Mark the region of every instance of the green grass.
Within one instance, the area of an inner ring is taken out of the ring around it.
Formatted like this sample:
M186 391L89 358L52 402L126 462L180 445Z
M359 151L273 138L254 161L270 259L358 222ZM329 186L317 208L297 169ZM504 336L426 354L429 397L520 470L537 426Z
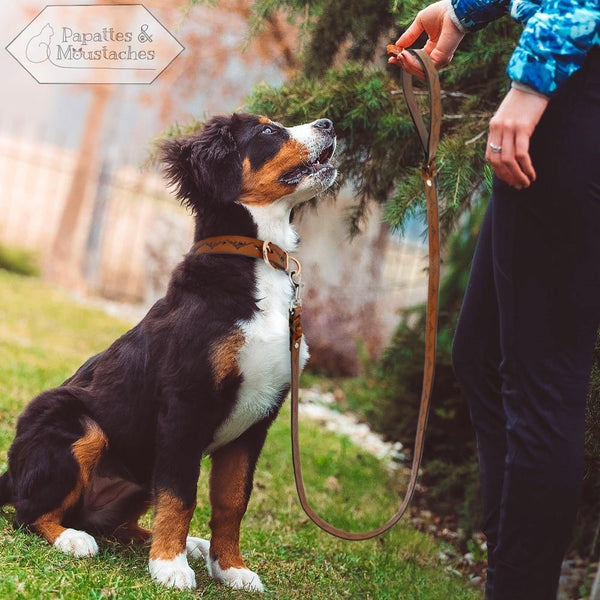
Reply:
M266 598L307 600L344 598L388 600L474 600L479 596L458 576L446 573L438 558L439 548L434 540L402 524L381 539L360 543L348 543L329 537L307 521L299 506L293 482L288 435L288 414L287 407L271 430L257 469L254 491L242 530L242 551L248 566L259 573L267 589ZM41 282L0 271L0 472L5 470L7 449L13 437L16 418L28 400L42 390L61 383L85 358L105 347L128 326L97 311L74 304L64 294L43 286ZM75 560L57 552L36 536L12 529L13 507L0 509L0 598L120 598L193 598L220 599L249 597L249 593L232 591L210 580L202 563L193 564L197 575L198 590L184 593L165 589L151 582L146 569L148 548L118 545L108 540L99 540L100 552L97 558ZM379 463L341 438L328 434L309 422L301 430L307 485L313 503L338 526L356 528L373 527L392 512L396 502L394 482L389 480ZM191 527L191 534L208 537L207 468L205 464L199 485L198 504ZM327 478L335 475L344 491L332 491L323 486Z
M39 275L39 260L35 253L25 249L14 247L10 247L0 244L0 268L15 273L28 276L34 276Z

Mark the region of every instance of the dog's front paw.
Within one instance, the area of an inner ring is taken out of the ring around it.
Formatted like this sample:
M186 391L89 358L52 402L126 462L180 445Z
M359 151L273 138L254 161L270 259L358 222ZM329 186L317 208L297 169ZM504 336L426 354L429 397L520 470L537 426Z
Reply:
M54 547L60 551L78 558L94 556L98 553L98 546L94 537L83 531L67 528L59 535L54 542Z
M149 559L149 571L152 579L168 587L173 587L182 590L196 588L196 583L194 571L190 568L187 562L186 553L184 552L171 560L157 559Z
M208 540L200 538L188 536L186 543L186 548L187 556L191 559L197 560L201 559L208 560L210 544Z
M264 592L264 587L258 575L254 572L246 568L236 568L232 567L225 569L219 568L218 561L210 561L210 575L215 579L234 589L241 589L254 592Z

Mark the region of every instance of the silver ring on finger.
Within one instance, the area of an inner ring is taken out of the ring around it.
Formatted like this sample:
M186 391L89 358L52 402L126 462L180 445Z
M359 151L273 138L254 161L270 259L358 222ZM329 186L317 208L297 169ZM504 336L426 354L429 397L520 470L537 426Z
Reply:
M489 145L491 152L496 153L501 153L502 149L502 147L498 145L496 145L490 142Z

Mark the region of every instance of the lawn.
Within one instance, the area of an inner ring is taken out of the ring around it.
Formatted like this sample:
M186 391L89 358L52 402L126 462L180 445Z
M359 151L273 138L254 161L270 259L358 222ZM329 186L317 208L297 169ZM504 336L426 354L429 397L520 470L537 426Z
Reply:
M440 549L435 540L402 524L380 539L359 543L342 542L320 531L305 518L297 500L292 476L287 407L271 430L258 465L254 491L242 530L242 551L248 566L259 574L267 590L265 598L311 600L345 598L387 600L474 600L479 597L462 578L447 572L438 557ZM6 454L13 436L17 416L27 402L42 390L59 384L88 357L103 348L127 329L127 324L92 309L75 304L63 293L46 287L37 280L0 272L0 473L6 469ZM202 563L191 563L197 574L198 590L184 593L163 588L150 582L146 567L148 548L118 545L109 540L99 539L100 555L90 559L75 559L60 554L36 536L12 529L13 508L8 506L0 509L0 598L71 599L94 598L195 598L218 599L249 597L247 592L235 592L210 580ZM323 431L314 424L304 423L301 430L307 486L314 503L338 526L360 529L377 525L394 510L396 487L376 460L351 445L348 441ZM207 463L204 467L199 486L198 504L191 527L191 535L208 536ZM333 475L343 488L325 484Z

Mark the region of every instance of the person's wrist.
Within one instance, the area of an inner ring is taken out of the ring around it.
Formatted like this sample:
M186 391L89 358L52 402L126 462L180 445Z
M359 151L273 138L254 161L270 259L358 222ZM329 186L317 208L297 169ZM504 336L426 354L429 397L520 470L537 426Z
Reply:
M537 96L544 99L549 100L548 96L531 87L516 80L511 80L511 89L515 89L519 91Z
M517 119L525 118L526 120L534 114L539 112L540 116L545 109L550 99L545 95L537 93L531 93L532 87L527 92L514 87L511 87L505 99L509 98Z

